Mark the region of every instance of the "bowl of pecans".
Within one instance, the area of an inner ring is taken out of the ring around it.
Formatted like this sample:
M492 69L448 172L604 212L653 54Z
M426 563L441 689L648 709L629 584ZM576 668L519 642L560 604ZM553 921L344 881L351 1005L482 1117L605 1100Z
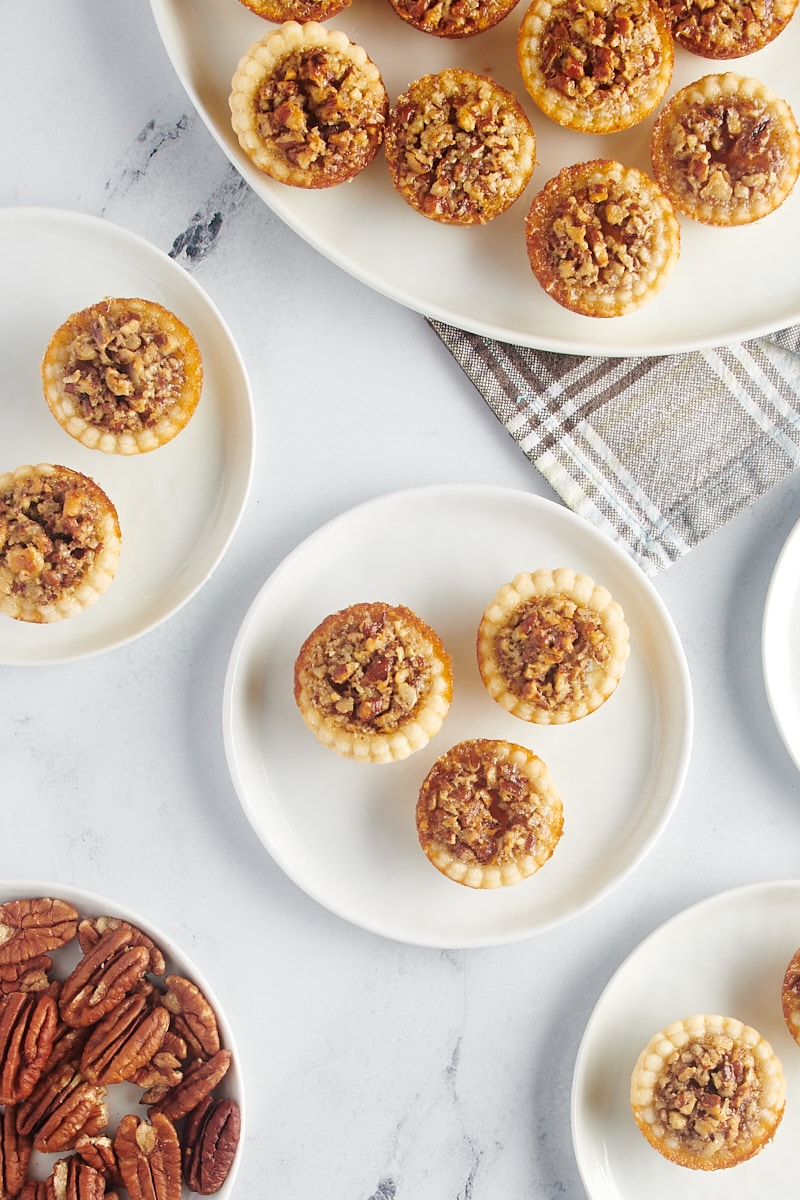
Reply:
M59 885L19 883L0 884L0 1193L26 1200L50 1200L54 1196L79 1196L83 1200L180 1200L193 1194L230 1198L239 1161L244 1113L241 1077L231 1031L208 984L183 952L148 922L101 897Z

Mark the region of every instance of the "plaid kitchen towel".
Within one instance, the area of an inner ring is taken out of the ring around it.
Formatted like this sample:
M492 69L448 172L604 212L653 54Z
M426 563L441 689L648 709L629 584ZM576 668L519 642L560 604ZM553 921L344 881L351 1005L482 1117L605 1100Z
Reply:
M591 521L626 548L648 575L655 576L777 483L800 463L800 325L733 346L650 358L582 357L513 346L430 321L431 325L512 437L568 506Z

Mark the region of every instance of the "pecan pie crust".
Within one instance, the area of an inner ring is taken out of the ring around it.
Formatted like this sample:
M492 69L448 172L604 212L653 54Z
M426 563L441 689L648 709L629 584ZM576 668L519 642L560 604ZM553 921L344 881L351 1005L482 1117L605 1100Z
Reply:
M798 0L658 0L669 22L676 45L687 51L708 59L734 59L755 53L775 39L784 29L796 10Z
M449 39L472 37L494 27L507 17L519 0L389 0L393 9L406 22L422 32Z
M22 621L43 624L73 616L96 602L113 581L121 553L121 535L116 509L100 485L84 475L62 465L23 466L0 476L0 613Z
M770 1044L753 1028L732 1017L703 1014L675 1022L655 1035L641 1052L632 1073L630 1097L634 1118L646 1141L668 1159L681 1166L706 1171L729 1168L750 1159L771 1141L783 1117L786 1085L781 1063Z
M650 145L654 175L679 213L704 223L717 226L743 225L760 219L772 212L789 196L800 174L800 133L789 105L757 79L731 73L708 75L678 91L663 108L654 126Z
M536 872L552 855L563 831L563 803L545 764L531 750L506 740L476 739L458 743L436 761L421 786L416 808L416 821L419 843L432 864L444 875L465 886L482 889L515 885Z
M313 189L334 186L354 178L370 164L382 144L389 103L380 72L362 47L350 41L343 31L330 30L317 22L288 21L248 48L240 60L233 77L229 102L233 128L243 150L259 170L286 185Z
M385 153L394 189L419 214L445 224L462 226L483 224L508 209L520 195L530 179L536 160L535 133L521 105L513 94L489 78L464 69L454 68L421 77L412 83L397 100L390 113L385 140Z
M303 642L294 666L294 697L305 722L321 742L343 756L365 762L384 763L404 758L423 747L440 729L451 703L453 682L450 659L437 633L405 606L373 602L355 604L326 617Z
M517 61L526 89L543 113L561 126L581 132L603 134L630 128L648 116L663 98L671 81L674 57L673 42L668 23L655 0L534 0L523 18L517 36Z
M197 408L203 384L202 358L198 344L188 327L172 312L153 300L115 297L105 299L71 315L51 336L41 367L44 395L50 410L68 434L91 449L118 454L137 454L154 450L171 440L186 426Z
M565 167L542 188L534 198L526 218L525 234L530 267L544 291L561 306L584 316L600 318L620 317L651 301L665 285L680 255L680 227L671 203L659 185L640 170L612 160L600 159Z
M587 575L579 574L568 568L540 569L532 573L521 573L500 588L485 610L478 631L476 649L480 675L491 697L514 716L535 724L561 724L575 721L598 709L613 693L622 677L629 653L629 632L620 606L606 589Z

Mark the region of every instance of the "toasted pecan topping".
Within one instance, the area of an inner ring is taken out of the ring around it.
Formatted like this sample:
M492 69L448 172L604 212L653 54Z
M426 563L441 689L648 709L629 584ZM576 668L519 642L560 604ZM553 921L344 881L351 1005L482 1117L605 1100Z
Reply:
M555 594L550 596L534 597L520 606L512 620L499 631L496 638L496 656L510 689L523 698L551 710L561 706L567 701L580 701L592 674L609 656L608 638L596 611L581 606L567 596Z
M676 42L691 52L713 59L734 59L753 53L775 38L783 29L795 11L797 0L658 0L669 20Z
M0 571L5 570L10 595L23 597L30 606L53 604L90 575L95 562L104 549L103 535L110 508L108 497L93 481L75 471L56 466L45 470L35 468L6 475L0 491Z
M654 1091L655 1110L660 1120L691 1151L700 1153L709 1142L735 1144L741 1137L750 1137L761 1122L761 1086L752 1052L725 1033L709 1033L678 1051L660 1073Z
M408 721L430 692L432 684L430 642L408 610L379 603L355 605L329 618L310 636L301 652L301 672L314 707L329 720L349 730L369 729L381 733L392 732Z
M390 115L386 139L386 154L394 186L407 202L426 217L452 224L482 224L506 209L520 194L530 178L535 163L535 137L529 120L514 96L487 77L454 68L420 78L400 96Z
M170 408L180 400L187 378L180 342L167 327L148 318L141 312L104 300L74 318L74 337L67 349L63 367L62 389L73 398L78 413L86 421L112 433L137 432L156 425Z

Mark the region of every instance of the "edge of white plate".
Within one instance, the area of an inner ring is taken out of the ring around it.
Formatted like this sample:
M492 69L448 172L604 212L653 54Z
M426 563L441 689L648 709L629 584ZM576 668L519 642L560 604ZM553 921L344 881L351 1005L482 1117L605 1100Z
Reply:
M617 1189L601 1194L591 1188L585 1156L579 1147L578 1128L580 1124L580 1095L587 1066L587 1053L595 1024L600 1020L600 1014L608 995L620 975L628 968L629 964L655 940L671 927L691 918L692 915L719 904L729 903L734 897L769 891L776 892L781 889L791 888L800 892L800 880L781 879L751 883L727 889L710 895L673 914L654 928L623 958L607 981L598 997L583 1031L576 1055L570 1094L570 1121L574 1155L580 1176L589 1200L622 1200Z
M786 628L789 608L796 598L795 590L788 595L781 594L784 577L793 566L793 574L800 580L800 520L791 530L776 560L767 590L762 620L761 653L763 679L769 707L778 732L795 766L800 770L800 732L793 725L791 716L797 717L797 706L792 704L787 718L786 691L789 686L784 678L786 663L785 651L780 633Z
M672 816L681 796L690 761L693 738L693 695L687 659L675 625L662 598L628 553L585 519L557 502L512 488L492 485L435 484L394 491L376 496L339 513L313 530L284 557L260 587L246 612L231 649L225 677L222 702L223 741L230 776L240 804L255 836L279 868L303 893L337 917L366 931L401 943L443 949L466 949L513 943L540 934L576 918L606 897L637 869L658 840ZM679 675L684 709L681 756L676 768L668 799L653 829L624 869L590 897L563 915L519 931L478 938L409 937L386 929L381 923L360 919L316 892L296 871L279 849L265 841L251 815L251 805L238 768L233 729L233 701L241 660L241 650L260 611L264 596L278 579L318 536L324 536L332 526L367 508L401 500L404 496L453 495L459 492L497 496L528 504L533 510L552 505L559 510L560 517L604 544L608 552L648 595L669 637L671 654Z

